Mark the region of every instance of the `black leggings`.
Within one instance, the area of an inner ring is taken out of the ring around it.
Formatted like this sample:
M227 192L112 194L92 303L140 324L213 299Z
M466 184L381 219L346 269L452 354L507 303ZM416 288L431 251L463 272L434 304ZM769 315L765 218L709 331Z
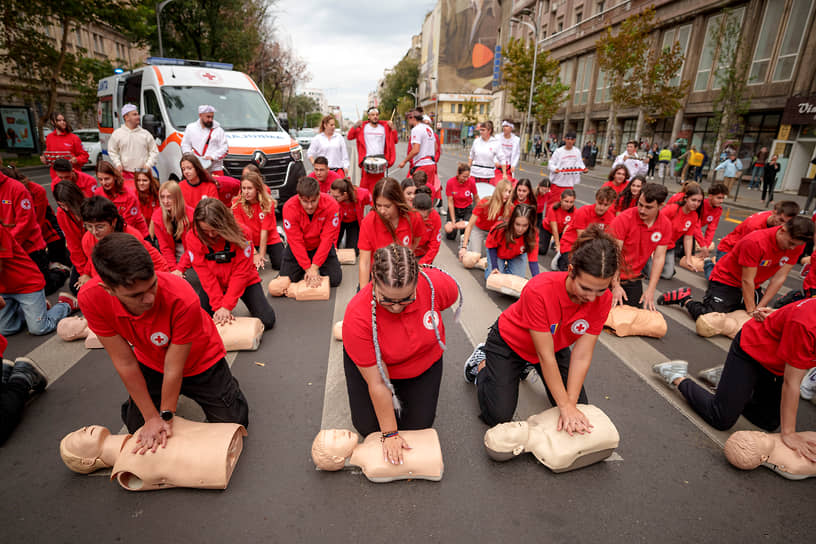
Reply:
M258 318L262 321L265 330L271 329L274 325L276 320L275 312L267 299L262 286L262 282L257 282L246 287L240 298L245 304L251 316ZM213 315L213 311L211 307L208 295L198 281L194 286L199 296L201 305L208 314Z
M638 308L641 308L640 300L643 294L643 286L641 278L637 278L628 280L621 280L620 284L625 293L627 298L622 302L626 305Z
M28 254L39 268L45 280L45 296L49 295L62 288L66 280L69 276L69 271L54 269L49 269L49 259L47 251L44 249Z
M685 306L692 318L696 321L701 315L714 312L719 312L726 313L745 308L741 289L737 287L731 286L715 281L710 281L702 302L690 301Z
M0 446L3 445L21 420L25 405L29 397L29 388L27 384L16 379L8 383L0 383Z
M355 249L355 254L359 255L358 243L360 227L360 223L357 221L353 221L349 222L341 222L336 243L338 249L345 234L345 242L344 247L347 249Z
M269 257L271 266L274 269L279 270L281 265L282 258L284 249L284 245L281 241L273 244L268 244L266 254ZM259 246L254 249L259 249Z
M481 412L480 417L485 423L491 426L510 421L516 409L518 398L518 391L521 375L528 362L519 356L501 337L497 321L489 330L484 349L486 355L485 364L477 377L477 393ZM555 356L563 382L566 388L572 351L567 347L555 352ZM578 402L585 405L588 401L585 389L582 386ZM556 403L545 383L548 398L554 408ZM533 364L535 369L544 381L540 364Z
M454 207L454 217L449 219L455 223L459 221L469 221L472 214L473 208L474 206L472 204L464 208L460 208ZM455 240L457 237L457 235L463 235L465 229L455 229L450 233L446 233L446 238L449 240Z
M431 367L417 377L406 379L393 379L392 383L402 406L401 414L397 419L398 430L418 430L432 427L435 417L443 369L443 358L441 357ZM381 431L369 393L368 386L357 366L344 349L344 367L352 422L358 433L364 437L372 433Z
M280 270L280 276L288 276L293 283L301 281L305 276L305 271L299 264L292 251L290 246L287 246L283 254ZM330 287L336 287L342 282L342 269L333 246L329 252L323 264L319 269L320 276L329 276ZM308 258L312 259L318 250L307 251Z
M709 391L689 379L685 379L677 387L691 406L704 420L718 430L730 430L741 414L758 427L770 432L778 428L780 424L780 408L783 377L773 374L750 356L740 346L741 331L732 342L716 392L712 395Z

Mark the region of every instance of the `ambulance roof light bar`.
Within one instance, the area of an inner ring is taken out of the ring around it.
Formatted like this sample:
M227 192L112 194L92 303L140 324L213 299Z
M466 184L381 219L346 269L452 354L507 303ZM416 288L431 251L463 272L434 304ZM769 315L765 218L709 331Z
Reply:
M146 63L149 65L165 65L188 66L197 66L215 69L232 70L234 65L230 63L224 63L209 61L205 61L180 59L161 57L148 57Z

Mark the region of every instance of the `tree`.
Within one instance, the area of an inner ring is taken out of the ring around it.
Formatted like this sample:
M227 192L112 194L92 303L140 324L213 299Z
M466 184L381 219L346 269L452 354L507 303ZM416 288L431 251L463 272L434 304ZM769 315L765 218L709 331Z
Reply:
M542 51L537 54L535 76L536 80L534 89L531 113L534 124L538 127L545 126L566 100L569 86L562 83L559 76L559 62L551 58L548 51ZM502 88L508 92L508 100L519 112L526 112L529 99L533 60L533 50L525 40L511 39L504 50L503 84Z
M106 26L123 33L133 42L144 43L145 33L150 27L142 24L147 8L135 0L63 0L56 2L45 0L5 0L0 7L0 49L5 51L5 59L15 76L11 91L36 111L36 103L44 104L43 111L37 122L40 135L44 124L56 107L57 96L62 85L79 91L77 105L80 110L92 108L95 101L96 83L99 76L113 73L110 62L97 60L82 46L70 52L68 46L70 34L80 25L97 24Z
M291 124L295 128L316 126L317 123L309 122L314 119L315 112L318 106L315 100L309 96L301 94L295 96L290 100L287 110L290 121L295 121ZM321 114L317 112L318 122ZM311 119L309 118L311 114Z
M418 61L407 55L396 64L391 72L386 76L380 106L384 112L390 112L396 109L401 98L409 95L408 91L416 88L419 72Z
M304 61L296 56L294 52L269 36L260 44L253 60L247 68L247 73L257 81L262 92L274 110L279 111L291 111L290 101L294 98L296 86L309 80L310 76Z

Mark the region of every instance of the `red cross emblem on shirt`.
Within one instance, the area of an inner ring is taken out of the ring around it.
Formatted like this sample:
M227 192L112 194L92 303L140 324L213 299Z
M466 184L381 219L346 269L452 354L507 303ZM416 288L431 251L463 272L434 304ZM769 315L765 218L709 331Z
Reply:
M588 330L589 326L588 322L584 319L580 319L572 324L571 330L573 334L582 335Z
M206 78L211 81L215 79L216 79L217 76L209 73L204 73L200 75L202 76L200 77Z

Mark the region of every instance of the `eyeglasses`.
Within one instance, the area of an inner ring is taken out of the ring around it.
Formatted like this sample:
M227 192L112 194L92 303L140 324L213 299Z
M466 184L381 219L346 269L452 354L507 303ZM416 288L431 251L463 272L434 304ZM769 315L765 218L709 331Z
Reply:
M416 290L409 296L402 299L395 300L380 296L375 289L375 293L377 296L377 300L379 304L387 306L406 306L412 304L416 299Z
M110 228L111 228L111 225L107 223L95 224L85 223L84 228L88 231L94 233L101 233Z

